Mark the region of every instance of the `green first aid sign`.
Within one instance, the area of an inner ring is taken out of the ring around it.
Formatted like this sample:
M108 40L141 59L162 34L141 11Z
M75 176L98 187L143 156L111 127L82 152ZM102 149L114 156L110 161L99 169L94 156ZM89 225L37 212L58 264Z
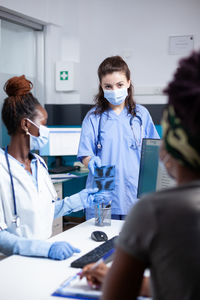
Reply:
M60 80L68 80L68 71L60 71Z

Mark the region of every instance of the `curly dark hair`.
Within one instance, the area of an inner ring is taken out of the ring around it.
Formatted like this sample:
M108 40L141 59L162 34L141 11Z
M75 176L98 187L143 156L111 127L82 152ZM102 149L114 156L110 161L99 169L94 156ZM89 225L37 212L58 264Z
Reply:
M97 95L95 96L94 100L96 109L95 109L94 113L96 114L100 114L109 109L109 102L104 97L104 93L101 84L102 77L103 77L108 74L110 74L114 72L120 72L124 73L128 81L129 80L130 80L131 75L128 66L124 60L119 56L113 56L106 58L100 65L98 69L99 85L99 91ZM133 87L131 83L128 89L128 95L125 101L125 106L126 106L129 113L134 116L135 114L135 102L133 98Z
M32 82L26 79L24 75L17 77L17 76L10 79L6 82L4 86L4 90L8 96L4 101L2 111L2 119L8 131L8 135L12 135L16 133L22 119L23 118L28 118L32 120L36 115L36 108L41 105L38 100L34 97L30 91L33 86Z
M164 93L168 95L168 103L174 106L176 114L181 120L184 125L192 135L200 135L200 52L193 52L190 56L181 60L180 61L177 69L172 80L164 91Z

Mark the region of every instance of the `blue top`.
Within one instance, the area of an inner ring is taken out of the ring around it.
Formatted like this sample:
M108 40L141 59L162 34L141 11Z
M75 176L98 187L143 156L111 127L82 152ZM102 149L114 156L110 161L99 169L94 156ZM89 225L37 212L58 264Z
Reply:
M129 211L131 207L137 200L137 191L139 170L141 150L141 142L142 138L159 138L151 117L146 108L138 104L136 106L136 113L137 117L134 117L132 122L130 122L132 116L128 112L126 106L118 116L112 109L110 109L101 115L101 127L100 132L102 149L98 152L98 156L101 158L102 166L107 165L115 165L115 190L110 192L110 196L112 201L112 214L117 214L126 215ZM86 156L93 156L97 154L96 149L100 116L93 113L94 108L89 111L84 120L82 125L82 129L78 153L78 159L81 160ZM93 187L94 181L92 174L89 173L87 181L87 188ZM87 218L93 217L93 209L87 209ZM132 131L131 124L134 126Z

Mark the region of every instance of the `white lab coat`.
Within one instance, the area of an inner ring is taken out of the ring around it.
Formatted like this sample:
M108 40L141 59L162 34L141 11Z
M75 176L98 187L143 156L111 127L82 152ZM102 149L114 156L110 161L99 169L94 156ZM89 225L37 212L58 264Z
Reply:
M12 222L14 215L14 206L11 183L4 151L0 148L0 229L6 229L10 232L18 236L33 239L46 239L51 236L52 224L54 216L54 200L56 200L57 196L55 189L48 174L48 170L44 167L45 163L40 157L36 155L37 161L38 190L31 177L23 167L16 161L12 159L9 159L14 185L16 201L17 213L20 218L20 227L17 228L15 223Z

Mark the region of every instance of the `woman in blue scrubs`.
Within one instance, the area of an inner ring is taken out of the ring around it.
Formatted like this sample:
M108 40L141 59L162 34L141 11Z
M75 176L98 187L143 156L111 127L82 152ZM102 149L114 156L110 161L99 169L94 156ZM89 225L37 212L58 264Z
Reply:
M106 197L112 200L112 218L119 219L124 219L132 206L137 200L137 191L142 138L160 138L153 123L150 115L146 108L136 103L133 98L133 87L131 81L130 71L125 61L119 56L113 56L105 59L100 65L98 69L99 85L99 89L98 93L95 97L95 107L90 110L83 121L82 130L78 154L78 159L84 163L89 169L89 173L87 183L87 188L93 187L94 181L94 168L111 164L115 166L115 189L107 193ZM87 220L93 216L93 209L89 207L86 211Z

